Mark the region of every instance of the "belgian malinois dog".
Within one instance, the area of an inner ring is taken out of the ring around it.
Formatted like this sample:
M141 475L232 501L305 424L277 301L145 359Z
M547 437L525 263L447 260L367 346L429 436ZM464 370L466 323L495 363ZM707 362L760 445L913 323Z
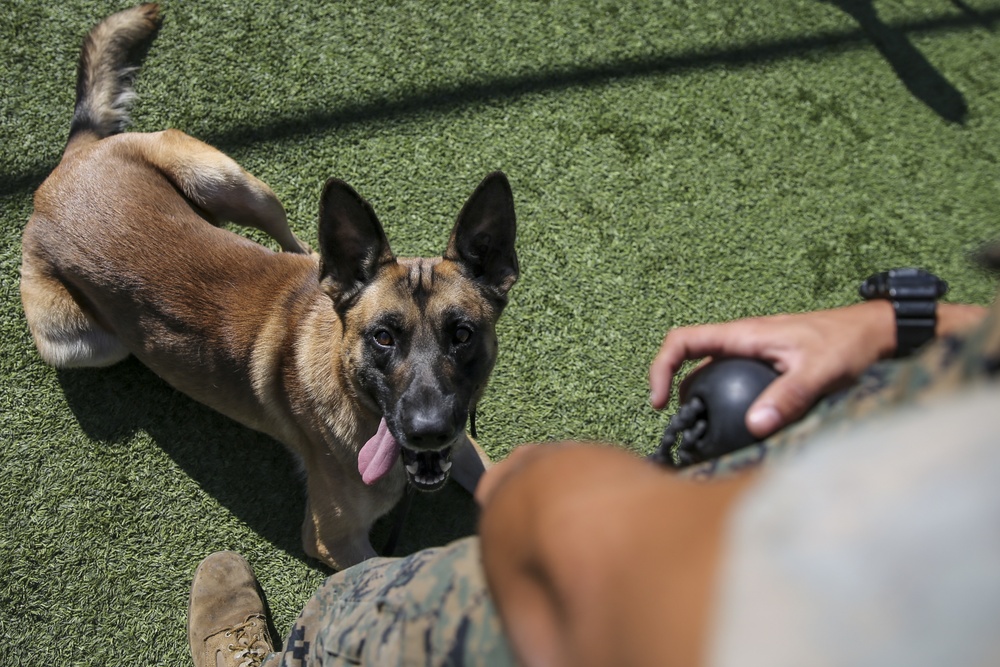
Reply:
M75 111L62 161L36 191L33 213L23 234L21 293L27 321L42 359L59 368L107 366L133 355L177 389L220 412L285 444L301 461L306 474L307 508L303 532L304 551L337 569L375 555L368 536L372 523L396 504L407 483L425 491L439 489L450 475L471 490L488 461L465 434L466 422L480 400L497 356L496 324L518 275L513 198L506 177L498 172L487 176L462 207L441 258L396 258L372 207L344 182L332 178L324 185L319 212L318 253L312 252L290 231L283 208L270 188L219 151L176 130L123 134L134 66L153 39L161 21L156 4L146 4L106 17L85 39L79 61ZM284 251L278 253L218 226L226 221L257 228L274 238Z

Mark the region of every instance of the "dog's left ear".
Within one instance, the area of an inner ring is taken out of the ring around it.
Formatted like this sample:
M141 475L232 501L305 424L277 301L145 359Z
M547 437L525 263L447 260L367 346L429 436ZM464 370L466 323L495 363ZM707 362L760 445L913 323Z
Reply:
M516 221L512 192L506 176L498 171L490 174L483 180L460 211L443 258L457 262L464 266L472 277L497 298L501 304L506 303L507 294L518 278L519 268L515 247Z
M381 266L395 261L382 226L369 203L365 200L348 184L332 177L326 183L321 200L319 221L320 279L323 288L331 297L338 310L346 306L376 275Z

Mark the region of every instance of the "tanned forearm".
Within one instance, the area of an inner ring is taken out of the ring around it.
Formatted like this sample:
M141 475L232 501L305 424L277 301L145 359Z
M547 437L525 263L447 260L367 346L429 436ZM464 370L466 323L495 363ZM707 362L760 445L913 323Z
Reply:
M937 308L937 322L934 334L938 337L960 334L974 327L982 322L989 309L985 307L974 305L941 303Z

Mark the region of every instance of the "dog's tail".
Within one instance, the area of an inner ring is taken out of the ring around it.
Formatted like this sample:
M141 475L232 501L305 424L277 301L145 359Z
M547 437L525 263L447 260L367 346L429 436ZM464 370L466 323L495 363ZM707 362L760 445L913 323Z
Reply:
M94 27L84 40L78 63L75 107L66 150L82 141L94 141L123 131L128 121L127 108L135 96L132 85L135 72L145 53L155 37L161 22L158 5L149 3L113 14Z

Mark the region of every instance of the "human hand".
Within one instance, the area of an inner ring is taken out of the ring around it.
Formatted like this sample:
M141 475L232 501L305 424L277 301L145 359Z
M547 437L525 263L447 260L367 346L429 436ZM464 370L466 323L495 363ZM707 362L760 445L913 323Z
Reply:
M871 301L841 308L798 314L753 318L723 323L678 328L668 333L650 368L651 404L656 409L662 409L668 402L673 377L685 360L706 357L742 356L756 358L769 363L781 374L757 399L747 411L746 426L755 437L762 438L798 419L821 397L855 381L865 369L877 361L891 356L895 349L895 320L891 304L886 301Z

